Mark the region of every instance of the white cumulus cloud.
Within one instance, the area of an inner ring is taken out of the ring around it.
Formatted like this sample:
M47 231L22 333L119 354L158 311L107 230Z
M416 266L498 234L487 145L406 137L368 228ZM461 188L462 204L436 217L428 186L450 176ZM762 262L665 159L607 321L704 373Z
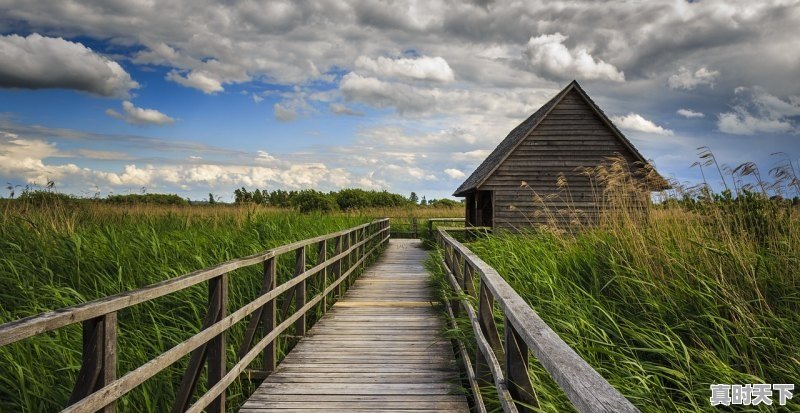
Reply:
M681 108L676 111L676 113L686 118L701 118L706 117L704 113L691 110L692 109Z
M61 38L46 37L34 33L24 37L13 34L0 37L0 87L34 89L57 88L78 90L97 95L123 97L127 96L130 90L139 87L138 83L116 62L91 50L80 43L68 41Z
M630 113L624 116L616 116L610 117L614 124L623 129L634 131L663 135L673 135L673 131L660 126L636 113Z
M176 71L172 71L167 75L167 79L187 87L198 89L207 94L212 94L223 91L224 89L221 82L209 74L201 71L192 71L185 75L183 75Z
M123 101L122 106L123 111L122 113L110 108L106 110L106 114L112 117L125 121L126 123L138 125L168 125L174 123L176 120L157 110L141 108L134 106L132 102L128 101Z
M74 164L54 165L45 163L43 159L59 156L60 153L54 144L43 140L22 138L17 134L5 131L0 131L0 175L11 177L22 177L26 183L36 183L42 185L51 180L58 180L68 176L80 175L83 170Z
M444 58L438 56L434 57L422 56L415 58L400 58L394 59L383 57L379 57L375 59L369 58L365 56L361 56L355 60L355 67L372 73L380 77L385 77L392 78L396 77L413 79L418 80L427 80L445 83L455 81L454 72Z
M451 178L454 179L458 179L463 178L467 175L461 171L457 169L452 168L448 168L443 171L443 172Z
M713 88L715 82L721 73L716 70L711 70L705 67L701 67L695 71L691 71L685 67L680 67L677 73L670 76L667 81L668 85L671 89L676 89L691 90L702 85L708 85Z
M569 50L563 43L568 37L559 33L530 37L525 51L529 66L546 77L561 79L567 79L573 77L584 79L599 79L620 82L625 80L624 73L611 64L599 59L595 59L585 48Z

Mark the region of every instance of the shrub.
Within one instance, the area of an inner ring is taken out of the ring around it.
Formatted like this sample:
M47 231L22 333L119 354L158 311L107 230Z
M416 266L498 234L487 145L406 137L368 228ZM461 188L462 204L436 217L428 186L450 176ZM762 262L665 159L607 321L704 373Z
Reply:
M330 196L318 191L309 189L307 190L299 191L291 200L292 206L296 208L301 212L305 213L317 211L324 212L334 211L338 209L338 206Z
M437 200L431 201L428 205L435 208L453 208L457 207L461 205L462 204L458 202L453 200L447 199L439 199Z
M339 207L343 210L349 210L369 207L371 204L370 193L361 189L343 189L338 192L333 194Z
M128 195L110 195L106 198L106 202L113 204L127 205L140 204L174 205L188 205L188 201L175 194L130 194Z

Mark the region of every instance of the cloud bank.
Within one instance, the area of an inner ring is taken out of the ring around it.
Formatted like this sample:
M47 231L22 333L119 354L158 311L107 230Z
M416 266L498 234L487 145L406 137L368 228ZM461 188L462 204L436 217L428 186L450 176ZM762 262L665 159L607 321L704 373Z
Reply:
M0 37L0 87L31 89L47 89L51 88L72 89L106 97L127 97L130 90L140 86L117 62L96 53L80 43L68 41L61 38L45 37L35 33L25 37L13 34Z

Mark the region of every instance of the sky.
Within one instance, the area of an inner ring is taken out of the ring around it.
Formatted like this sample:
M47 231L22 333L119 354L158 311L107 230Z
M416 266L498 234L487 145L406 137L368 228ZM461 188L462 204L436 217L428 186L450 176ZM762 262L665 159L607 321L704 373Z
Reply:
M574 78L662 175L690 186L702 180L697 149L707 145L719 161L732 168L744 162L756 162L765 177L770 168L788 162L800 163L800 0L782 1L490 1L354 1L61 0L0 0L0 181L11 186L55 182L57 190L82 196L135 193L175 193L198 200L211 194L230 202L234 188L333 190L354 187L424 195L430 198L448 197L509 132ZM717 187L720 180L706 167L706 177Z

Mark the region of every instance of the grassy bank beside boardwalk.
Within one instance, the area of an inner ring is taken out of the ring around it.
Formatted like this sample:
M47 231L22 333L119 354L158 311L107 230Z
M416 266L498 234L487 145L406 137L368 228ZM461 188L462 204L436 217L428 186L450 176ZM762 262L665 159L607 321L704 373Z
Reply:
M697 202L669 203L632 215L622 213L607 215L599 227L572 233L549 230L519 234L495 234L468 244L469 248L494 267L560 337L643 412L677 412L716 411L709 403L710 384L787 383L800 385L800 219L796 205L751 195L747 198L707 200ZM533 360L530 372L542 412L569 411L569 402L544 369ZM791 400L787 406L750 406L754 411L800 411L798 400ZM470 326L462 322L461 328L451 334L471 338ZM440 266L431 260L433 270L440 274ZM444 295L449 289L440 283ZM498 312L497 324L504 323Z
M133 289L287 243L352 227L378 217L392 216L398 225L428 216L449 216L462 211L418 208L373 209L347 212L302 214L291 210L256 206L208 205L204 206L112 205L86 201L37 204L6 200L0 204L0 323ZM0 411L56 411L65 406L80 367L81 353L81 332L78 324L0 348ZM189 289L119 312L119 376L128 372L197 332L206 311L207 285L202 283ZM187 362L186 358L124 397L118 411L169 412ZM229 285L230 308L234 309L253 299L261 286L261 267L254 266L231 273ZM229 410L234 411L253 387L248 381L239 381L228 390ZM232 328L228 341L229 365L233 363L244 325ZM280 261L279 266L279 283L289 278L294 262ZM283 342L279 340L279 352L283 351Z

